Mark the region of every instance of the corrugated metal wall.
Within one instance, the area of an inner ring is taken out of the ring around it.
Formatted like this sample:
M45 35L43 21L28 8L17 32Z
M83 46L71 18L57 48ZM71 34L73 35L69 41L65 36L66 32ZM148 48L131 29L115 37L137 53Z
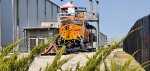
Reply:
M13 23L12 19L13 21L12 17L13 19L12 14L12 4L11 0L1 0L1 23L2 23L1 27L2 25L1 30L2 28L1 32L2 30L1 35L2 39L1 37L2 45L3 46L5 46L13 41L13 25L12 21Z
M1 26L2 22L1 24L1 0L0 1L0 53L2 49L1 40L1 28L2 30Z
M107 36L100 32L99 34L100 38L99 36L99 42L101 48L104 44L108 43L107 42Z
M2 36L1 42L2 40L2 46L6 46L8 44L13 42L13 37L14 35L14 40L15 40L19 37L19 38L24 37L24 33L25 33L23 30L24 27L36 27L40 26L40 22L43 21L57 21L57 14L59 11L59 7L55 4L52 2L48 0L1 0L1 11L0 9L2 16L1 15L2 22L1 20L2 26L2 31L1 38ZM18 37L17 34L18 34L17 31L17 24L18 26L19 31L19 35ZM24 48L23 45L24 47L23 42L20 46ZM13 25L14 27L14 29L13 29ZM15 30L16 31L12 31L14 30Z
M136 22L133 27L132 27L130 31L131 31L137 28L142 27L144 27L132 33L127 37L123 43L124 47L123 46L124 51L125 51L130 54L132 54L138 50L140 51L134 56L136 60L142 64L143 63L147 61L150 61L150 15L146 16L136 21ZM146 71L150 71L150 67L148 67Z

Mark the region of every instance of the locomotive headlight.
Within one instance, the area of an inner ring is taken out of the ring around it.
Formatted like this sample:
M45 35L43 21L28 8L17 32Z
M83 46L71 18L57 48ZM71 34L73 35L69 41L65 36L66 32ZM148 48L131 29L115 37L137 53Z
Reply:
M72 29L72 28L71 24L69 28Z
M66 36L62 35L62 39L63 38Z
M77 38L77 36L74 36L74 38Z

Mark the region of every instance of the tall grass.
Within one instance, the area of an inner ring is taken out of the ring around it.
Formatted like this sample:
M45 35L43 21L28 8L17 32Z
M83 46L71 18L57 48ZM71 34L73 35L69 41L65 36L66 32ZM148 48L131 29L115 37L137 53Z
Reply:
M31 64L32 63L33 63L35 57L42 53L46 47L50 44L51 41L55 41L56 39L59 35L56 35L56 36L47 42L45 43L43 42L37 46L36 46L30 51L29 55L25 57L19 58L18 57L19 52L15 52L13 55L9 56L8 55L10 51L18 45L21 41L22 40L19 40L7 46L2 53L1 55L0 53L0 71L28 71ZM109 67L106 59L111 52L115 49L119 47L120 47L120 45L128 35L133 33L135 31L139 29L139 28L132 31L126 36L122 38L119 42L115 42L111 43L110 47L103 47L99 48L95 54L91 57L84 55L88 60L84 66L80 66L80 62L77 63L75 69L75 71L100 71L102 70L100 66L103 64L104 64L104 71L135 71L139 68L135 69L130 69L128 68L132 60L132 58L131 58L125 62L125 64L119 68L115 61L112 58L111 63ZM52 63L48 63L44 70L45 71L55 71L59 70L62 71L62 66L73 58L75 56L71 56L64 59L61 59L61 57L63 53L65 50L65 46L63 46L56 54L56 55ZM71 71L73 70L72 67L70 67L68 66L65 71ZM42 70L40 67L40 71ZM148 63L147 61L146 65ZM141 68L140 70L142 70Z
M29 67L33 61L35 57L43 52L46 47L51 43L49 42L56 40L56 38L60 35L55 35L57 36L53 36L55 37L53 38L47 42L45 43L43 42L39 44L39 45L34 47L30 52L28 56L20 58L18 58L18 54L20 53L16 52L12 55L11 56L7 56L11 50L17 46L21 41L22 39L15 42L11 44L4 48L4 50L0 55L0 71L28 71Z
M61 66L73 58L75 56L71 56L61 60L60 59L65 49L65 46L63 46L61 50L58 52L57 53L52 63L47 65L45 69L45 71L55 71L59 69L62 70L61 67Z

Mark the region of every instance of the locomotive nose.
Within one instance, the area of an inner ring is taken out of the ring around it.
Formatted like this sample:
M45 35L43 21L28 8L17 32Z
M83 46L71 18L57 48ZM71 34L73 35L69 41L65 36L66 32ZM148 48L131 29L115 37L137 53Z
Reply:
M77 25L71 24L67 24L69 25L65 25L64 28L62 27L63 28L61 33L61 37L62 36L64 40L74 40L78 39L78 36L82 36L82 32L81 29L82 27Z

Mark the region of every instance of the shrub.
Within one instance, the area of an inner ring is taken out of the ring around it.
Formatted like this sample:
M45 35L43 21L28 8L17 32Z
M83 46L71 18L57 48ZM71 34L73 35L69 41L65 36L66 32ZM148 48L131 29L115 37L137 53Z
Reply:
M39 46L36 46L32 49L27 57L18 58L18 56L19 52L15 52L13 55L9 56L7 56L10 51L14 48L20 43L22 39L15 42L7 46L2 53L1 55L0 53L0 70L3 71L28 71L29 67L33 61L35 57L42 53L44 51L45 47L47 47L50 43L51 41L55 41L56 39L59 35L56 35L56 36L47 42L45 43L43 42L38 45ZM118 69L118 65L112 60L111 61L111 67L109 68L106 61L106 57L115 49L119 47L120 47L120 45L128 35L139 29L139 28L132 31L126 36L122 38L119 42L115 42L111 43L110 47L109 48L107 47L103 47L99 48L95 54L91 57L89 57L85 55L85 58L86 56L88 60L84 66L80 66L80 65L79 61L76 65L75 71L100 71L101 69L100 70L100 65L104 64L105 69L103 70L108 71L136 71L136 69L127 69L130 64L132 60L132 58L130 58L127 62L126 61L124 65L119 68ZM62 71L62 65L66 63L74 57L75 56L71 56L67 58L60 60L61 57L65 49L65 46L63 46L56 54L56 55L52 63L48 64L47 65L45 69L43 70L48 71L55 71L60 70ZM67 67L66 71L72 71L72 68L68 67ZM147 61L146 64L148 63ZM142 66L145 67L147 66Z

